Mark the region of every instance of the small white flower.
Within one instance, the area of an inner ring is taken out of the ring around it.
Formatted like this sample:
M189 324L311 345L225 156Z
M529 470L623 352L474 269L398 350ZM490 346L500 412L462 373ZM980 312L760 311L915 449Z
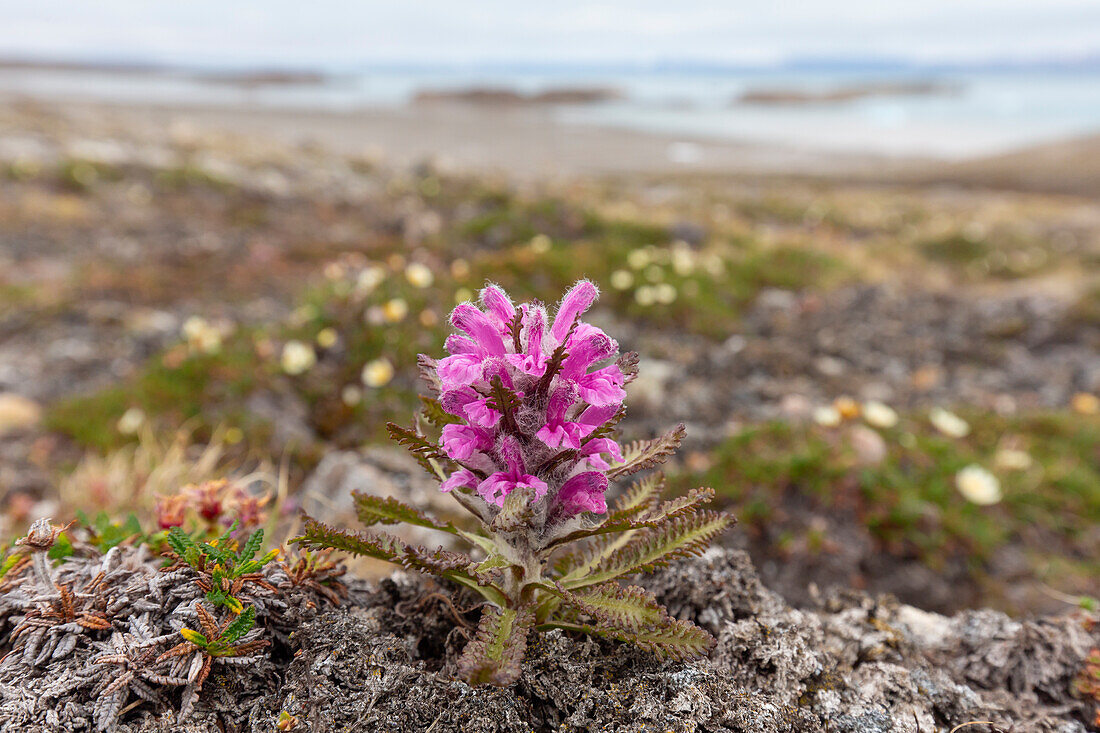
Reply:
M298 375L307 371L316 364L316 355L312 347L300 341L290 340L284 346L281 357L281 366L284 372L291 375Z
M647 249L636 249L628 253L627 260L630 267L636 270L640 270L647 266L651 261L651 255Z
M642 285L635 292L635 301L642 306L651 306L656 300L656 293L654 287L647 285Z
M988 506L1000 502L1003 497L1000 484L997 478L984 468L975 464L971 464L960 470L956 475L956 486L965 499L980 506Z
M1009 448L1003 448L997 452L994 460L997 467L1006 470L1018 471L1027 470L1032 464L1032 458L1027 452L1022 450Z
M820 406L814 409L812 416L815 423L825 427L836 427L841 423L842 417L838 409L830 405L825 406Z
M610 283L613 288L617 290L626 290L632 287L634 283L634 275L628 270L619 269L612 272L610 278Z
M341 392L341 398L344 404L350 407L354 407L360 403L362 399L362 391L358 386L352 385L346 385Z
M676 300L677 296L677 290L672 284L666 283L661 283L654 286L654 295L657 302L665 305L670 304Z
M135 407L131 407L121 416L117 423L117 429L121 434L128 435L136 434L144 424L146 420L146 414L141 408Z
M431 269L422 263L410 263L405 270L405 276L409 283L415 287L420 288L426 288L432 285L434 281L434 275Z
M382 387L391 381L394 375L394 369L391 363L385 358L380 358L367 363L362 370L362 380L365 385L372 388Z
M882 402L873 400L864 403L862 410L863 417L868 424L874 427L885 429L891 428L897 425L898 421L898 416L895 410Z
M384 281L385 277L385 271L380 267L374 266L370 266L363 269L358 275L356 285L356 292L361 296L368 294Z
M933 426L942 433L950 437L959 438L967 436L970 431L970 426L964 419L942 408L936 407L931 410L929 414L929 419Z
M552 240L546 234L538 234L531 239L530 244L531 249L536 253L543 254L549 251L552 245Z
M331 327L327 327L318 332L316 339L317 344L322 348L327 349L333 347L337 342L339 337L337 331Z
M383 313L385 318L388 322L395 323L404 320L408 314L408 306L406 301L401 298L395 298L388 301L383 307Z

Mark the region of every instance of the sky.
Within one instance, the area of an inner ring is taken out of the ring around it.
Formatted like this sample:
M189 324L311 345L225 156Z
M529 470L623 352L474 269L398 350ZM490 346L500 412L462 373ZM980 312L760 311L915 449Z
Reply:
M208 66L347 67L384 63L464 64L520 62L546 64L637 63L689 60L741 64L769 64L793 57L894 58L931 63L980 61L990 59L1067 59L1100 54L1100 0L773 0L606 0L602 2L498 0L411 0L396 2L316 0L188 0L182 3L159 0L0 0L0 56L74 60L140 61Z

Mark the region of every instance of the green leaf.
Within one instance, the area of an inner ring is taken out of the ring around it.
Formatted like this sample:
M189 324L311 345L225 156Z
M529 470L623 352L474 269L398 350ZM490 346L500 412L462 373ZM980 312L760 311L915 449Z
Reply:
M236 563L243 563L252 559L262 546L264 534L263 529L256 529L248 538L237 553L236 559Z
M564 590L564 603L597 620L597 626L617 628L625 632L634 632L662 623L667 619L667 612L657 601L653 594L638 586L623 587L614 581L575 592Z
M359 521L365 526L369 527L376 524L396 524L402 522L419 526L448 532L453 534L458 531L449 523L445 524L437 521L415 508L409 506L391 497L377 497L357 491L352 491Z
M614 480L661 464L677 451L686 433L686 428L682 423L667 433L655 439L646 441L636 441L625 447L623 451L624 459L616 464L608 471L607 476L609 480Z
M716 640L705 630L686 620L666 618L661 624L626 635L628 640L642 649L666 658L676 660L686 660L704 657L714 647Z
M178 527L170 527L168 534L165 539L171 550L181 558L188 562L193 564L189 556L199 552L199 548L191 538Z
M423 547L411 546L394 537L382 533L341 531L326 525L310 517L306 517L302 535L292 541L308 548L330 548L378 559L401 565L406 568L441 576L477 591L491 602L502 604L506 601L502 590L478 577L471 574L467 570L474 561L468 556L439 549L430 551Z
M714 490L709 488L698 488L690 491L686 494L664 502L654 509L643 510L639 517L632 517L623 513L611 514L599 525L593 528L577 530L553 541L546 547L553 547L596 536L649 528L659 528L671 519L696 509L712 500L714 496Z
M529 607L516 609L487 606L483 612L475 638L466 647L458 661L459 672L471 685L490 684L503 687L511 684L519 678L521 671L521 664L526 650L527 638L534 621L534 614Z
M405 428L389 421L386 425L389 436L393 441L409 450L425 470L433 476L439 475L432 464L432 460L449 460L445 453L436 445L414 428Z
M221 640L228 644L232 644L244 636L253 628L255 620L255 606L249 606L240 612L237 616L226 628L222 633Z
M440 428L446 425L461 423L462 421L459 417L452 415L445 410L437 399L422 395L418 396L423 406L422 411L425 420L432 425Z
M302 535L293 541L307 548L330 548L400 564L406 547L402 541L384 534L345 531L336 529L306 516Z
M47 553L47 557L52 560L59 560L73 555L74 551L73 546L65 531L58 535L56 542L49 549Z
M613 502L608 514L609 518L624 515L632 515L655 506L665 487L665 478L663 473L656 472L636 481L617 498Z
M658 528L635 531L630 540L596 563L587 563L561 580L566 588L571 589L598 584L629 574L647 572L666 565L672 559L700 553L723 531L734 521L732 517L723 513L707 511L678 516Z

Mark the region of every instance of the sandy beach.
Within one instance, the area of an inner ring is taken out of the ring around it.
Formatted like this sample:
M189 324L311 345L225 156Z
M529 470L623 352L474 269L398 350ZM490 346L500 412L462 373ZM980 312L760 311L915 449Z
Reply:
M953 162L920 157L828 152L809 148L669 135L558 122L548 107L488 107L456 103L431 103L389 108L376 107L341 111L247 106L96 102L57 103L10 96L1 103L39 106L78 125L82 119L124 128L132 134L156 136L168 128L191 128L269 140L291 146L318 146L334 154L360 156L401 168L429 161L447 171L503 175L516 181L593 176L689 174L742 177L793 177L872 184L951 185L1090 196L1100 193L1100 135L1090 135L1021 149L1008 153Z

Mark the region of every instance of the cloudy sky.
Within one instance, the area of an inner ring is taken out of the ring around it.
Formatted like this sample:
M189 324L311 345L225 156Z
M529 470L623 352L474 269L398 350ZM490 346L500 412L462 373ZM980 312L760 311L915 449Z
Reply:
M0 56L196 63L206 65L318 65L332 67L391 62L464 63L520 61L539 63L645 62L687 59L739 63L766 63L794 56L899 57L921 61L963 61L993 58L1071 58L1100 52L1100 2L1094 0L790 0L781 3L746 0L606 0L602 2L495 0L410 0L400 3L365 0L189 0L180 3L157 0L0 0Z

